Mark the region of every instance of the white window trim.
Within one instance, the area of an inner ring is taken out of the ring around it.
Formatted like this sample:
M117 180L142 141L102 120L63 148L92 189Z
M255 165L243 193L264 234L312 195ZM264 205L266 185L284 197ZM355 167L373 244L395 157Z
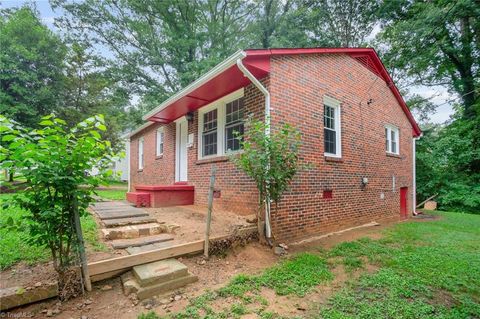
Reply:
M164 151L165 145L165 141L164 127L161 127L157 129L156 134L156 155L157 157L162 156ZM162 150L162 152L160 152L160 147L161 143L163 145Z
M341 158L342 156L341 134L342 129L341 124L341 102L333 98L326 95L324 96L323 97L323 104L334 108L335 112L335 116L336 138L337 152L335 153L324 152L324 156L328 157L332 157ZM324 117L322 114L322 121L324 121ZM323 110L323 106L322 104L322 108ZM323 135L325 138L324 134Z
M139 170L143 170L144 166L144 139L142 136L138 141L138 168Z
M226 104L240 98L244 96L244 89L242 88L215 101L203 107L198 110L198 159L208 159L228 155L234 153L240 152L242 150L231 152L225 152L225 137L226 115ZM217 154L207 155L209 156L203 156L203 123L204 119L203 115L208 112L209 112L217 108Z
M393 125L388 124L383 128L387 129L387 136L385 136L385 137L388 142L388 150L385 152L389 154L400 155L400 149L399 136L400 132L399 128ZM395 132L395 136L396 148L397 148L396 152L392 152L391 149L391 131L393 131Z

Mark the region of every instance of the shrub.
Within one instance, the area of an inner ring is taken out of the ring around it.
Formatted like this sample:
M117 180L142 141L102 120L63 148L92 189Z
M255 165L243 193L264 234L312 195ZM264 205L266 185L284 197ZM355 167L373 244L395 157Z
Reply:
M85 250L80 236L76 231L76 221L85 214L88 206L93 200L92 196L95 187L112 174L107 168L114 158L109 142L103 139L101 134L105 129L103 116L99 115L86 119L69 130L66 126L66 122L51 115L41 118L40 129L28 130L0 115L0 136L2 143L0 149L0 168L9 169L15 168L15 173L25 179L27 187L23 192L12 197L12 202L26 210L25 220L29 226L29 242L48 247L51 253L54 267L58 274L59 288L59 296L64 300L77 293L81 286L77 269L80 253ZM95 167L102 173L93 177L88 174Z

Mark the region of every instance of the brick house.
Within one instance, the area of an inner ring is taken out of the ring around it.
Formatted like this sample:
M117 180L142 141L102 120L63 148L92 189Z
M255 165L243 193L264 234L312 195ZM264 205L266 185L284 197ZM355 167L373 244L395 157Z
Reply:
M270 113L272 130L287 121L302 132L301 161L310 164L308 169L298 173L277 209L273 210L270 221L273 237L279 240L287 240L338 230L376 220L406 217L413 212L415 201L415 139L422 135L419 128L375 51L369 48L313 48L309 49L268 49L239 51L144 116L145 124L130 134L130 178L128 200L154 206L186 204L192 203L206 205L211 166L215 163L217 170L215 206L242 215L257 213L258 207L258 195L254 182L229 161L229 152L242 151L232 131L243 131L243 120L249 115L265 121L265 114Z

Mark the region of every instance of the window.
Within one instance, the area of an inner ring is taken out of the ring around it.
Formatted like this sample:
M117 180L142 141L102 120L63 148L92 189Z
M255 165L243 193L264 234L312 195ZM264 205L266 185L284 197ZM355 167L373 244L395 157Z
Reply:
M164 131L163 127L161 128L159 128L156 133L156 157L161 156L163 155L164 147Z
M386 125L388 126L385 126L385 142L386 152L388 153L395 154L399 155L399 129L396 127L390 125Z
M225 148L227 152L241 150L241 142L243 141L244 127L243 119L244 109L244 101L243 97L226 104L226 113L225 136L226 139L225 144L226 144Z
M324 100L324 148L325 156L341 157L341 141L340 118L340 102L325 95Z
M202 155L205 156L213 155L217 154L217 129L218 123L217 119L218 109L213 110L203 114L203 123L202 146Z
M144 168L144 141L143 137L139 139L138 146L138 169L141 170Z
M226 96L199 110L199 137L198 141L199 145L198 157L201 158L226 155L227 153L241 150L242 137L244 133L244 113L245 111L243 93L243 89L240 90Z

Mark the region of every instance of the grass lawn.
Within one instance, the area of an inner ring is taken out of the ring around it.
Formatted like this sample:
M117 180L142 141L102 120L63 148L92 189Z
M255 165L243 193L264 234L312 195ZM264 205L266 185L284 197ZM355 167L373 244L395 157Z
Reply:
M281 318L263 294L265 289L274 290L277 300L285 301L285 297L309 304L300 318L480 318L480 215L441 212L437 214L442 218L434 221L400 223L387 230L384 237L378 240L364 238L353 242L344 242L327 251L319 248L317 253L302 253L256 276L238 275L224 288L214 291L210 291L192 300L183 312L169 315L174 318L239 318L244 315L256 313L259 318ZM343 267L351 277L340 287L335 287L326 302L316 302L314 298L310 298L317 288L329 286L337 267ZM159 318L154 312L139 315L145 319ZM366 271L368 263L370 271Z
M34 264L38 262L46 261L50 259L50 252L46 247L38 246L32 243L27 243L29 238L27 225L23 224L21 229L10 229L7 225L7 221L10 217L17 223L21 222L22 217L27 213L18 207L12 207L8 209L3 209L1 205L13 195L10 194L0 194L0 269L5 269L22 260L28 264ZM89 214L80 218L85 240L90 247L95 251L106 250L106 246L98 239L97 225L93 217Z
M125 200L126 198L126 190L96 190L96 193L101 197L104 199L109 200Z

